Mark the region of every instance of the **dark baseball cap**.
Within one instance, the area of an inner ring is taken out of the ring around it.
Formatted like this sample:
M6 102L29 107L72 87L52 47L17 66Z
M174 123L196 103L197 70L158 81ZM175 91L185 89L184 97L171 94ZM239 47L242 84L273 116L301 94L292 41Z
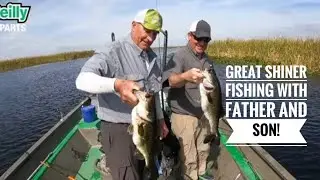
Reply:
M197 38L209 38L211 41L211 28L209 24L206 21L202 20L197 20L192 23L189 31L193 33Z

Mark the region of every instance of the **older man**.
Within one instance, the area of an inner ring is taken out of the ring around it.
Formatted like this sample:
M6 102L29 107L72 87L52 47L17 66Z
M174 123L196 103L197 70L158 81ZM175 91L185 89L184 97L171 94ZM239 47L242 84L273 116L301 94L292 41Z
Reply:
M137 180L141 179L141 162L136 158L135 153L136 149L132 141L132 136L128 134L127 129L131 121L131 110L138 102L137 98L133 93L133 89L144 89L156 91L160 91L161 85L160 68L159 64L156 60L156 55L150 48L162 27L162 17L159 12L153 9L146 9L139 12L133 20L130 34L124 38L111 43L101 51L96 51L94 55L85 63L76 81L76 87L80 90L98 95L98 117L102 120L101 125L102 145L107 157L107 166L110 167L111 173L114 180ZM157 118L165 127L158 95L156 98L156 106Z
M201 108L200 99L199 84L203 79L202 70L213 65L206 54L205 51L211 38L211 27L205 20L199 20L192 23L188 35L188 42L186 46L176 51L172 59L168 62L167 69L164 74L163 80L169 79L168 80L170 87L168 94L168 100L172 111L171 120L171 127L176 136L180 139L181 150L180 155L181 165L182 172L186 179L197 180L199 176L204 175L206 170L206 161L209 155L210 145L203 143L204 138L208 131L209 124L207 122L204 118Z

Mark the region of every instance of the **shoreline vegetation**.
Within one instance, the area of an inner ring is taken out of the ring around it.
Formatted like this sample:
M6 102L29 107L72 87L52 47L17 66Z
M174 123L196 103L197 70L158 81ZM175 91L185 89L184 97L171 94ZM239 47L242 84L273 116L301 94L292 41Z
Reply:
M28 67L44 64L51 63L67 61L71 60L75 60L92 56L94 51L93 50L90 50L86 51L80 51L68 52L56 54L40 56L29 57L12 59L10 60L4 60L0 61L0 72L4 72L23 68Z
M306 65L308 74L313 74L320 75L320 38L316 39L293 39L277 38L275 39L263 39L241 40L228 39L226 40L216 40L209 44L208 47L207 52L210 57L218 63L224 64L241 65L292 65L290 64L299 65ZM87 58L93 55L94 51L92 49L87 51L79 51L62 53L50 55L33 57L20 58L9 60L0 61L0 72L4 72L8 71L42 64L74 60L82 58Z
M287 65L305 65L307 68L307 74L312 75L320 75L320 38L304 39L293 39L278 38L274 39L264 39L242 40L235 40L229 39L227 40L215 41L208 46L207 52L210 57L218 63L222 64L241 65Z

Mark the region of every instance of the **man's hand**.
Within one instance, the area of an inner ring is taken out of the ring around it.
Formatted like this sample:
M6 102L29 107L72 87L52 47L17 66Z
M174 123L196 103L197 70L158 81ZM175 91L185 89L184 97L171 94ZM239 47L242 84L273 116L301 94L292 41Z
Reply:
M140 88L137 83L133 82L135 81L126 80L116 79L114 86L116 93L117 91L120 95L121 100L126 103L132 106L133 106L137 105L138 101L137 97L133 94L133 91L136 90L140 90Z
M168 134L169 132L169 130L166 124L164 119L160 119L162 120L159 120L160 130L160 140L164 139Z
M202 82L204 77L201 72L200 69L194 68L191 69L183 73L177 74L178 73L173 73L169 76L168 80L170 87L175 88L179 88L185 85L185 83L189 82L198 84Z
M189 82L198 84L202 82L204 76L202 74L200 70L201 69L193 68L189 70L182 74L182 76L185 80Z

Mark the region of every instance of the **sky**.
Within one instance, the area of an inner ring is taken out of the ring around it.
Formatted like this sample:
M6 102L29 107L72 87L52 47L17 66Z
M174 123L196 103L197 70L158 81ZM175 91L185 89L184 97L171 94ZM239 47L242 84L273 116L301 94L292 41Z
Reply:
M129 33L132 20L138 11L145 8L157 8L163 17L163 29L168 30L168 46L178 46L185 45L187 41L186 36L192 22L196 20L202 19L208 22L211 26L212 40L221 40L229 38L236 39L270 38L281 37L299 38L312 37L320 37L320 0L143 0L66 0L62 1L50 0L25 0L20 2L24 5L31 5L31 10L26 25L26 32L0 32L0 60L21 57L43 55L76 50L92 50L103 47L106 44L111 41L111 33L114 32L117 39L123 37ZM163 35L159 35L152 47L163 46ZM0 0L1 6L5 5L8 1ZM0 20L0 24L5 22Z

